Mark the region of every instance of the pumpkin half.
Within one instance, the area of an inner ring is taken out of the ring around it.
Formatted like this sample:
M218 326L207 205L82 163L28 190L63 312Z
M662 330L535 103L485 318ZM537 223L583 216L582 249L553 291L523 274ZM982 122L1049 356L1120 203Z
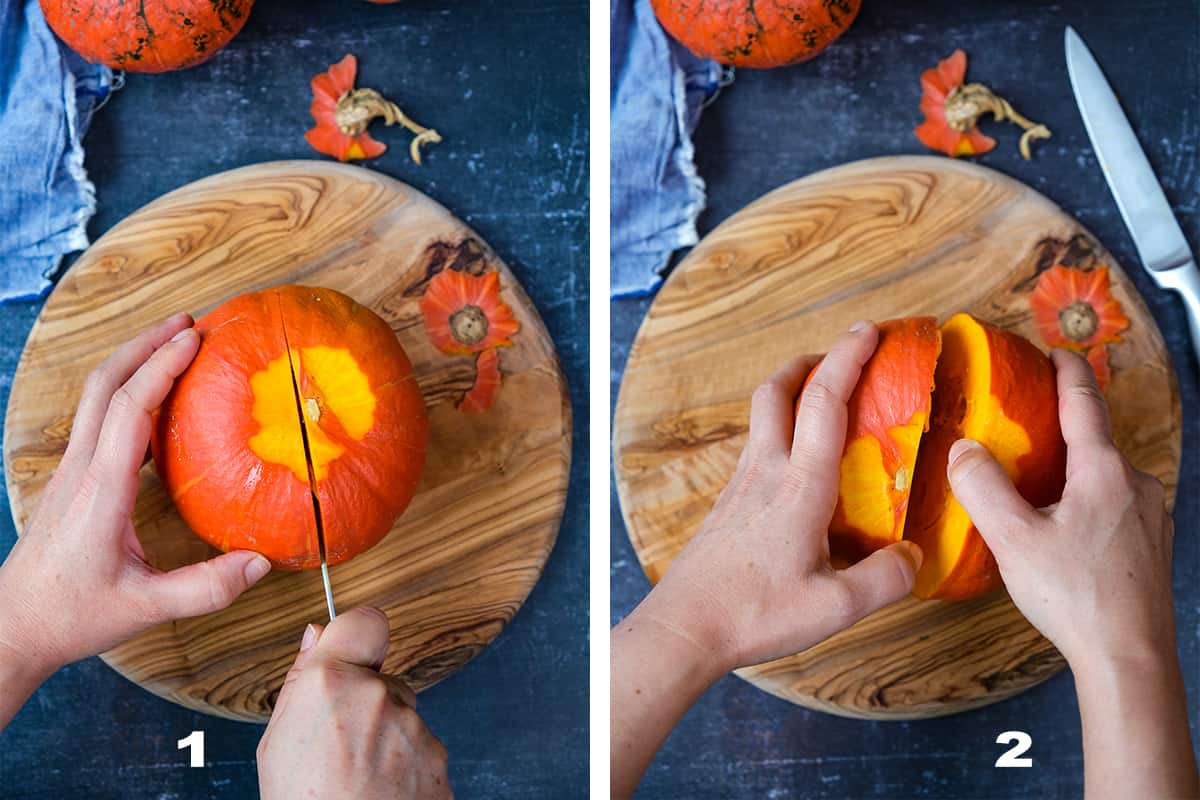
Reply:
M39 0L47 22L60 39L88 61L131 72L158 73L197 65L206 61L227 44L243 27L255 0L145 0L136 3L123 0Z
M347 560L382 540L413 497L423 465L429 427L424 402L406 354L388 324L370 310L334 290L299 286L282 286L234 297L195 323L202 340L197 355L158 410L150 447L162 481L185 522L202 538L221 550L248 549L264 554L278 569L306 569L320 565L322 544L329 565Z
M988 593L1002 585L995 560L948 485L947 468L949 449L958 438L969 437L986 446L1003 466L1021 495L1037 508L1058 501L1064 485L1066 451L1058 421L1056 379L1050 360L1026 339L959 313L938 329L932 317L881 322L879 345L865 367L849 403L847 436L840 467L839 496L830 531L830 554L838 566L859 560L874 551L904 538L918 543L925 556L912 594L922 598L967 599Z

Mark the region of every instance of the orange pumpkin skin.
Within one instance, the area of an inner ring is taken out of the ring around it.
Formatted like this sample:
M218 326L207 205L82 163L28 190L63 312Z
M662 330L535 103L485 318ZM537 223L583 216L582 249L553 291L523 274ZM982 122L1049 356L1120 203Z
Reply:
M879 322L879 340L874 354L864 367L848 405L847 435L839 472L839 496L829 531L831 555L839 563L851 563L902 538L921 436L928 426L935 369L941 348L941 337L935 317L920 317Z
M999 588L1002 582L993 556L950 489L946 471L950 446L959 438L970 437L985 445L1005 468L1021 496L1037 508L1059 501L1065 481L1066 448L1059 425L1056 379L1050 359L1023 337L994 327L965 314L957 314L942 327L943 353L938 363L931 426L922 443L904 537L920 544L925 556L913 593L918 597L958 600L980 596Z
M248 549L262 553L279 569L305 569L320 565L309 465L317 488L329 564L341 562L379 542L411 500L423 466L428 427L424 404L409 362L390 327L374 313L333 290L286 285L236 297L196 322L202 341L195 360L178 380L157 414L150 445L161 479L183 519L199 536L221 550ZM299 409L304 408L312 461L306 457Z
M135 3L122 0L39 0L48 24L64 42L88 61L131 72L158 73L197 65L206 61L227 44L242 28L255 0L147 0Z
M771 68L802 62L813 58L839 37L855 19L861 6L861 0L785 0L767 3L750 0L651 0L651 4L663 28L698 57L713 59L723 64L740 67Z

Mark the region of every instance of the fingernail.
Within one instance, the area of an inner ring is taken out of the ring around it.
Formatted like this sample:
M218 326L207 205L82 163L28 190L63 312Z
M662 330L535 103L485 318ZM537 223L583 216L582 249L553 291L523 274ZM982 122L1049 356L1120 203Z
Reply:
M851 332L858 332L864 330L869 327L872 323L867 320L861 320L852 325L849 330Z
M194 329L190 327L187 327L176 333L170 340L172 342L179 342L183 340L193 333Z
M906 552L914 567L914 572L919 571L923 563L923 552L920 546L914 542L905 540L900 543L905 546Z
M316 629L312 624L308 624L303 635L300 647L300 652L304 652L312 648L315 644L317 640L317 633Z
M961 457L982 447L980 443L972 439L964 438L955 442L950 449L948 457L948 464L952 467Z
M264 557L260 555L256 555L252 560L248 562L244 568L244 574L248 583L252 584L256 582L268 573L271 568L270 562Z

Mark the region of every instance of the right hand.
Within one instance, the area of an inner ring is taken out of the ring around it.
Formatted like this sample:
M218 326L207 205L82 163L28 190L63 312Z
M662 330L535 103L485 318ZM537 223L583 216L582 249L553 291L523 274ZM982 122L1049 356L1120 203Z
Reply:
M311 624L306 631L299 655L285 680L268 727L257 749L261 797L265 800L300 798L355 798L359 800L395 800L399 798L452 798L447 772L447 751L417 714L415 693L397 678L379 673L388 645L388 622L382 612L372 608L356 608L336 618L325 630Z
M1164 487L1155 477L1136 471L1114 446L1106 401L1086 360L1073 353L1058 349L1050 355L1057 369L1060 423L1068 451L1065 488L1060 502L1045 509L1033 509L1017 492L1001 466L981 444L968 440L957 441L950 451L948 474L952 489L992 551L1010 596L1023 614L1076 668L1091 656L1125 658L1168 650L1173 660L1175 644L1171 589L1172 521L1166 510Z

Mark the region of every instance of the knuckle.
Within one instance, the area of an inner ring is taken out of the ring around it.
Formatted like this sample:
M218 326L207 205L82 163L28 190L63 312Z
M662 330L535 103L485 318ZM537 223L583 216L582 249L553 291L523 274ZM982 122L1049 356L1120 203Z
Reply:
M839 396L828 383L825 379L819 375L805 388L802 403L805 407L813 411L822 412L834 407L840 402Z
M113 394L109 404L109 410L114 413L124 415L130 414L139 410L137 402L127 387L122 384Z
M215 610L224 608L230 604L237 595L237 590L230 579L225 575L210 561L201 562L207 580L210 607Z
M844 622L853 622L862 616L864 608L863 600L850 584L841 579L834 578L828 582L826 592L826 601L832 614L838 619Z
M105 365L103 364L88 373L85 379L82 392L84 396L98 395L103 391L106 383L107 374Z
M771 379L762 383L756 387L752 394L751 401L752 408L758 408L776 403L784 397L785 393L782 387L777 380Z
M1066 392L1067 400L1091 404L1106 408L1106 401L1103 394L1100 390L1095 382L1078 382L1068 386Z

